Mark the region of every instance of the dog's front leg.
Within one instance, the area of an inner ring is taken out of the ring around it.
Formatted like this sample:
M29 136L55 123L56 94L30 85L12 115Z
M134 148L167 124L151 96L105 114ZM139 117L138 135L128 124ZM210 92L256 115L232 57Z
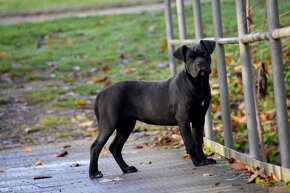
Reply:
M197 146L197 142L195 138L194 138L192 134L190 125L190 121L186 120L179 120L178 123L183 140L186 148L187 153L190 155L192 161L195 166L199 166L206 165L206 164L205 160L201 158L198 152Z
M201 120L197 123L192 125L192 133L195 138L196 138L197 146L197 150L200 156L203 160L205 160L207 165L210 164L214 164L217 162L213 159L209 158L208 159L204 153L202 146L204 141L203 142L204 128L204 119L199 119Z

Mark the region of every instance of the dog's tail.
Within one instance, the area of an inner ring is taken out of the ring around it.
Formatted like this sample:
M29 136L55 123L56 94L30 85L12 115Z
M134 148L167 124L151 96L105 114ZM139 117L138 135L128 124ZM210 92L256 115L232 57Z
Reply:
M95 105L94 110L96 117L98 125L99 125L99 117L98 104L100 96L100 94L98 94L95 101Z

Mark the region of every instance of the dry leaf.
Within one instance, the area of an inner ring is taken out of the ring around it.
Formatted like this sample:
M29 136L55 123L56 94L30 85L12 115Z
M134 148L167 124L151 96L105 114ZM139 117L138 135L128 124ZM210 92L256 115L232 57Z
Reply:
M69 46L73 44L72 40L70 39L65 39L61 41L61 44L64 45Z
M108 78L107 76L101 77L96 76L94 79L94 82L99 83L106 81Z
M111 65L108 64L104 65L101 69L101 71L105 72L109 70L110 66Z
M280 181L278 177L272 173L271 176L273 179L274 180L278 182L279 181Z
M256 171L256 169L250 166L246 165L245 168L248 172L255 173Z
M263 168L259 170L256 170L254 174L250 176L250 177L247 182L248 183L250 183L254 181L257 176L258 178L258 176L264 179L267 177L265 174L264 168Z
M177 134L173 134L170 136L174 139L178 140L182 140L182 139L181 135Z
M144 147L141 145L136 145L135 144L134 149L142 149Z
M88 121L81 123L77 126L83 127L87 127L92 125L93 123L93 121Z
M241 162L236 162L234 165L234 169L237 170L245 169L246 165L245 163Z
M36 180L49 178L52 178L52 176L37 176L32 179Z
M80 106L83 106L87 104L87 99L83 98L82 99L78 99L75 101L75 105L76 104Z
M215 176L215 174L213 173L204 173L203 176Z
M37 166L42 165L42 161L38 160L39 161L36 161L34 165Z
M27 134L32 131L32 129L28 127L27 127L23 129L26 134Z
M228 161L228 163L232 164L236 162L237 161L233 158L229 158Z
M4 170L0 170L0 173L4 173L6 171Z
M69 154L68 153L67 151L65 151L61 152L62 153L52 155L52 157L64 157Z
M107 156L109 152L109 149L105 146L104 146L100 153L101 156Z
M24 151L27 152L32 152L32 149L29 147L25 147Z
M182 158L185 159L189 159L190 157L190 155L188 154L184 154Z
M78 167L82 165L78 163L73 163L75 164L71 164L70 167Z
M64 145L63 148L64 149L70 148L72 146L70 145Z
M213 185L216 187L220 185L220 182L217 182Z
M116 177L112 179L104 179L99 182L103 183L114 183L122 180L124 179L120 177Z

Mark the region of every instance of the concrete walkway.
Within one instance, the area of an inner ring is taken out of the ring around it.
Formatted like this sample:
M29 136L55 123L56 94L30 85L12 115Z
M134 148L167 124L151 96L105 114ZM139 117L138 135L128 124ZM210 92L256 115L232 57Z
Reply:
M231 165L226 160L216 157L218 163L215 165L200 167L194 167L192 163L189 159L183 159L184 150L153 148L136 148L136 145L143 143L131 135L131 140L125 145L124 154L124 158L128 163L137 167L140 172L129 174L123 174L110 154L100 157L100 170L104 173L104 178L93 180L89 179L88 175L89 155L89 147L94 139L86 139L70 143L71 147L64 149L69 153L64 157L56 158L52 156L64 150L63 146L67 144L53 144L42 146L32 147L32 152L26 152L22 149L9 150L0 152L0 170L4 170L0 174L0 192L79 192L123 192L141 193L146 192L171 193L182 192L186 193L191 192L238 192L287 192L287 189L267 188L263 188L262 185L248 184L246 182L247 174L233 170ZM37 159L41 161L43 165L34 166Z

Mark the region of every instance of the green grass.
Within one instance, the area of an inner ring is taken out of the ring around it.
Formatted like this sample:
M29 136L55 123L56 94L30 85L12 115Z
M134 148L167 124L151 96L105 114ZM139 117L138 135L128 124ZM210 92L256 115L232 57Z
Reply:
M94 4L108 4L124 2L131 2L128 0L78 0L0 0L0 11L19 10L34 9L51 8L55 8L73 6L80 6Z

